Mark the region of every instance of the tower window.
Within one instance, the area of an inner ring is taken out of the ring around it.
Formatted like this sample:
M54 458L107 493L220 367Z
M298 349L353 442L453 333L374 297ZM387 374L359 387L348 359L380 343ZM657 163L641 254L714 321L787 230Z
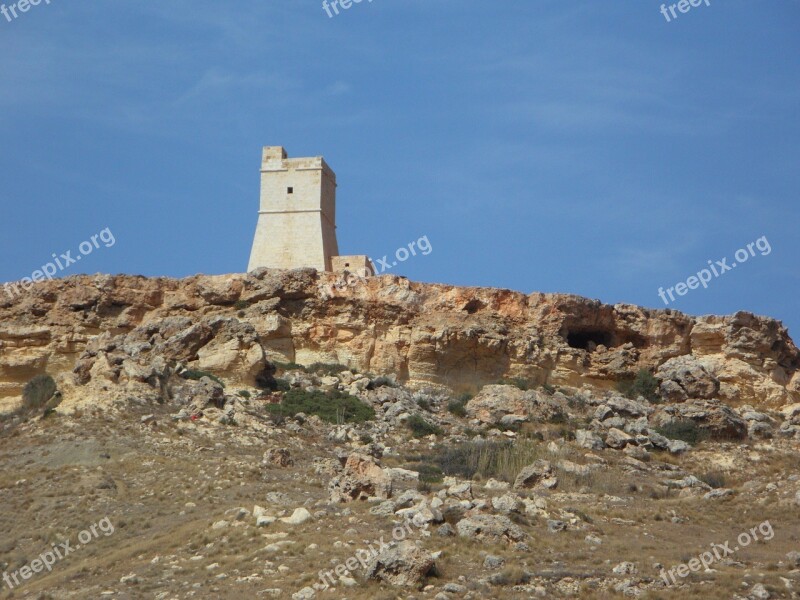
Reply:
M287 189L287 193L289 194L293 194L293 187L288 187Z

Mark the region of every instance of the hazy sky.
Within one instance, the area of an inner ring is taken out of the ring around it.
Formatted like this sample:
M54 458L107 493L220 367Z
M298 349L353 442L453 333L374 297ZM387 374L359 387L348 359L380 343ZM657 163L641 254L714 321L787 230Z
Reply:
M58 275L99 272L178 276L245 271L258 211L260 147L283 144L291 156L324 155L338 176L338 233L341 252L393 257L396 249L426 235L434 251L401 264L391 271L422 281L580 294L601 300L664 307L658 293L723 258L731 265L736 251L766 235L772 253L758 251L744 263L670 303L670 307L694 314L729 313L742 309L779 318L799 337L800 177L800 4L795 0L711 0L667 22L657 1L475 0L364 0L330 19L317 0L239 0L229 3L192 0L98 2L45 0L9 21L0 15L0 140L5 151L0 166L2 282L28 276L40 266L109 227L115 245L98 248Z

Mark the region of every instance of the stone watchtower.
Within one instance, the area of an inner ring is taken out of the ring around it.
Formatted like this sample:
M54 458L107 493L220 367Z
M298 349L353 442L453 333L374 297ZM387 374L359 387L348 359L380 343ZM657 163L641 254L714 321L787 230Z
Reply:
M263 147L261 170L260 210L248 271L261 267L289 269L311 267L320 271L369 269L369 258L365 256L338 257L335 214L336 194L336 176L322 157L304 158L288 158L285 149L279 146Z

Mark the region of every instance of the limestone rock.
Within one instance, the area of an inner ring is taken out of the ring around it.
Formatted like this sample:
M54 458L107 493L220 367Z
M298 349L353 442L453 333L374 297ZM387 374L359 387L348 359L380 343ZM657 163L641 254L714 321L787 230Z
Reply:
M600 436L593 432L588 430L578 429L575 433L575 442L581 447L593 450L601 450L605 448L605 444Z
M539 459L533 463L523 468L515 480L513 487L516 489L530 488L547 483L552 479L553 470L551 464L547 461Z
M332 479L329 485L332 502L347 502L355 500L366 500L372 497L383 499L388 499L392 492L392 480L381 468L372 457L356 453L352 453L346 461L342 474Z
M516 525L507 517L498 515L475 514L459 521L456 526L459 535L466 538L493 543L513 543L522 541L527 537L520 527Z
M467 413L470 418L475 418L486 424L498 424L504 417L511 416L526 421L530 412L530 405L525 392L513 385L487 385L478 394L467 403L466 408Z
M291 516L281 518L280 521L286 524L293 525L298 525L304 523L312 518L312 516L308 510L302 507L296 508Z
M367 578L385 582L397 587L417 587L423 582L425 577L435 569L435 562L431 555L416 547L412 541L404 541L396 545L385 549L369 560L365 574Z
M660 366L656 372L656 376L661 382L661 394L668 402L681 402L691 398L698 399L711 399L716 397L720 390L720 381L695 357L690 354L669 359Z
M732 408L718 402L693 400L683 404L661 405L650 420L659 428L684 421L693 421L700 430L706 433L713 439L744 439L747 434L747 424Z
M267 464L283 468L292 467L294 463L289 450L285 448L271 448L264 454L264 459Z
M472 393L507 376L578 388L588 379L610 387L641 369L661 366L660 373L668 397L705 400L713 396L724 401L774 407L800 403L800 353L780 322L743 312L728 316L689 317L674 311L651 310L623 304L612 306L570 295L533 293L528 295L505 290L414 283L394 275L369 278L335 302L326 301L320 292L338 276L309 269L283 270L260 269L247 274L190 277L182 280L128 276L77 276L38 283L25 295L0 299L0 407L16 402L31 374L46 370L58 380L64 399L59 412L136 397L164 400L163 380L174 363L183 363L187 368L212 370L229 385L253 385L267 359L302 363L346 361L349 366L377 373L401 373L403 384L445 386ZM537 419L538 396L529 394L525 408L524 392L508 391L508 401L472 404L488 423L513 414ZM232 304L240 300L250 304L244 318Z
M613 428L608 431L605 442L610 448L618 449L622 449L629 444L635 443L634 438L620 429Z

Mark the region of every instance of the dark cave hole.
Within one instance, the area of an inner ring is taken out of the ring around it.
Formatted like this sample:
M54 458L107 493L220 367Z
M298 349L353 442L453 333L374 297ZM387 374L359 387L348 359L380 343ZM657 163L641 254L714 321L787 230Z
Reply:
M567 332L567 342L570 347L578 349L589 350L591 344L591 349L599 345L608 347L612 347L612 336L610 332L601 330L587 330L583 331Z
M477 299L473 299L466 304L463 309L465 311L469 314L474 314L478 311L485 307L484 303Z

